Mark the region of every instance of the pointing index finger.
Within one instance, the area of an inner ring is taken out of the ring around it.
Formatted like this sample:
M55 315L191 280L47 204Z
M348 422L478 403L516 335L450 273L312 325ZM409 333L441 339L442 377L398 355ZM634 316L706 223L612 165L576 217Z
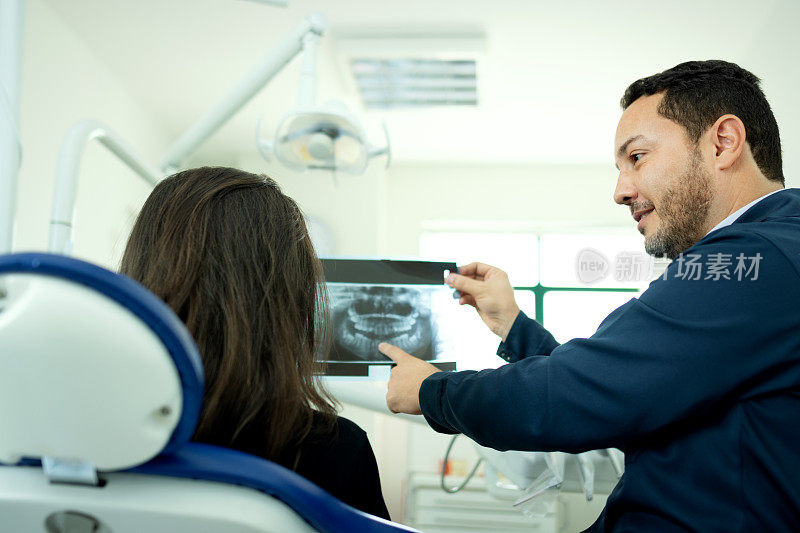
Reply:
M388 343L383 342L378 345L378 350L383 354L389 358L396 363L399 363L403 360L411 356L397 346L392 345Z

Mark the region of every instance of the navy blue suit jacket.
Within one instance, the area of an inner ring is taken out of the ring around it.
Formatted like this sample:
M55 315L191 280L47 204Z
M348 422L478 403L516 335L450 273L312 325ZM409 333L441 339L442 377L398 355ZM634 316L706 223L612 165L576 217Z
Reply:
M593 336L559 345L542 326L520 313L499 353L511 363L494 370L437 373L424 380L419 396L424 416L435 430L447 433L461 432L483 445L502 450L554 450L575 452L614 447L626 452L626 470L591 531L694 531L705 532L800 531L800 190L790 189L769 196L750 208L733 225L711 232L669 265L665 276L651 283L646 292L610 313ZM704 265L699 277L688 268L689 262ZM730 261L725 280L720 264ZM735 270L740 261L747 268Z

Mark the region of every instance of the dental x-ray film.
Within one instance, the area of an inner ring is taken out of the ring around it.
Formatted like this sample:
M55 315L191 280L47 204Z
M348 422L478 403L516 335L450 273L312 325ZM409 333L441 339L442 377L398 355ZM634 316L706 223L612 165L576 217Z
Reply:
M378 351L377 346L382 342L388 342L445 370L454 370L456 365L453 352L455 331L445 326L446 322L441 319L442 314L458 307L458 302L452 299L452 290L442 283L447 273L456 271L456 264L415 261L323 259L332 315L333 341L328 360L327 374L337 376L374 376L375 367L389 367L393 362Z

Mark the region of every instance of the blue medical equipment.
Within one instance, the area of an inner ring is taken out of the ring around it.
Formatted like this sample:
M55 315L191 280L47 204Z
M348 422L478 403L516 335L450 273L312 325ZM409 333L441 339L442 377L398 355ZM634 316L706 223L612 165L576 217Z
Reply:
M0 277L4 290L0 299L0 531L95 532L295 532L414 531L346 506L299 475L272 462L230 449L190 442L200 412L203 388L203 370L197 350L183 323L162 301L132 280L86 262L58 255L30 253L0 256Z

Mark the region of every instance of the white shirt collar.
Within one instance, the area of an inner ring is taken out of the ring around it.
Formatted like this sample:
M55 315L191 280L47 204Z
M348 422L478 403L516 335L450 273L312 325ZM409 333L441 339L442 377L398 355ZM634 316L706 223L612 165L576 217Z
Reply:
M707 235L712 232L730 225L736 221L740 216L757 203L771 195L786 189L780 189L768 193L749 203L736 211L724 219L720 222L705 235Z

